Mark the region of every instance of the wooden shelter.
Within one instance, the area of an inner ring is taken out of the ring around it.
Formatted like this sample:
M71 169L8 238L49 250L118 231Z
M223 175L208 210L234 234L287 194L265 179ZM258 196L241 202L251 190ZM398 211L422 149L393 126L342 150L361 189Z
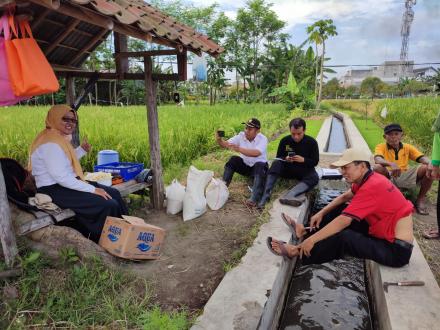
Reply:
M0 0L0 12L12 12L16 15L26 15L32 17L31 26L35 38L58 77L66 77L66 87L67 103L73 104L75 97L75 77L91 77L96 73L84 70L82 66L90 54L104 41L110 33L114 32L114 43L116 72L97 72L98 79L145 80L145 98L147 111L151 164L153 172L153 205L158 209L162 207L164 198L160 152L158 120L156 98L156 82L160 80L187 80L187 50L199 55L203 52L215 57L223 51L221 47L204 35L181 23L141 0ZM8 201L2 172L0 167L0 237L7 264L11 265L17 253L16 245L11 223ZM152 56L176 55L177 59L178 74L153 74ZM127 52L127 36L167 47L167 49L141 52ZM144 73L129 73L128 57L144 58Z

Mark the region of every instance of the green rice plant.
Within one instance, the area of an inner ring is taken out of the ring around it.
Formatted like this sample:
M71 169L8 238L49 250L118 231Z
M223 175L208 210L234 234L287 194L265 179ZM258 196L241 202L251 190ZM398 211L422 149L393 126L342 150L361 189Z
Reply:
M245 105L227 104L214 106L203 105L182 107L172 106L163 106L158 109L159 119L159 130L162 164L165 169L174 164L189 164L192 160L216 150L217 146L214 137L216 129L221 128L226 131L226 136L231 136L244 129L241 123L252 117L257 117L262 123L262 133L268 136L286 127L291 114L278 104L267 104ZM92 151L82 160L82 165L86 170L91 171L96 163L97 151L105 149L113 149L119 152L121 161L142 162L148 167L150 163L146 108L141 106L119 107L103 107L83 106L79 112L81 137L87 137L93 147ZM0 156L15 158L23 164L27 164L29 147L35 137L44 127L45 116L49 107L38 107L18 106L0 109L1 120L0 125L1 138L0 143Z

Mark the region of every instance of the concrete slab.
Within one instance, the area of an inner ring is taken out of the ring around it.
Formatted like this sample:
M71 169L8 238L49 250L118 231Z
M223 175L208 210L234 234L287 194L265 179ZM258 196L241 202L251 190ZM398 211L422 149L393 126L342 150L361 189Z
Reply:
M264 325L263 329L270 329L276 315L280 311L278 305L283 303L292 270L294 261L286 261L272 254L266 246L266 237L271 236L290 242L291 233L280 217L282 211L302 221L308 209L308 202L304 203L299 208L283 205L276 200L271 211L269 222L261 226L259 233L253 244L249 249L239 265L226 274L224 278L205 306L203 313L196 321L191 330L216 330L225 329L229 330L256 329L262 316L263 309L267 303L266 310L272 310L261 321Z

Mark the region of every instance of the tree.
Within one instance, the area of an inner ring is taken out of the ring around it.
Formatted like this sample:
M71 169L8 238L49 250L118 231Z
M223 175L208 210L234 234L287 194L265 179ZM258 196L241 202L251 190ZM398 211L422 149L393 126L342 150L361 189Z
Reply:
M367 77L362 81L360 89L361 93L370 96L372 100L375 96L376 96L382 91L384 87L384 84L379 77Z
M336 98L337 96L342 94L342 89L339 84L339 80L337 78L333 78L324 85L323 89L323 93L325 97L330 98Z
M333 19L329 19L325 20L320 20L316 22L307 28L307 32L309 36L309 40L312 40L315 44L317 49L317 45L322 45L322 52L320 60L320 68L319 91L317 101L317 107L318 109L320 104L322 95L323 79L324 68L325 54L325 41L331 36L337 35L336 27L333 23Z

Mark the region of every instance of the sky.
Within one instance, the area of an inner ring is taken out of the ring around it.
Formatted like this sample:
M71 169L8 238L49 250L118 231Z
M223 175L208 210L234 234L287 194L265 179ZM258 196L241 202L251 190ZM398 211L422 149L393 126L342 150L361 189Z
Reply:
M380 64L387 60L400 60L401 38L400 33L403 14L405 10L405 0L266 0L267 3L273 3L272 8L277 14L280 19L286 22L286 27L284 31L291 35L290 43L297 45L307 39L306 27L321 19L332 18L339 34L326 42L326 57L332 58L325 64L332 65L349 64ZM414 19L409 40L409 60L413 60L417 63L434 62L440 62L440 33L438 32L440 24L440 0L417 0L414 10ZM228 17L234 18L238 9L245 7L246 0L191 0L192 3L206 6L216 2ZM338 69L338 77L344 74L350 67Z

